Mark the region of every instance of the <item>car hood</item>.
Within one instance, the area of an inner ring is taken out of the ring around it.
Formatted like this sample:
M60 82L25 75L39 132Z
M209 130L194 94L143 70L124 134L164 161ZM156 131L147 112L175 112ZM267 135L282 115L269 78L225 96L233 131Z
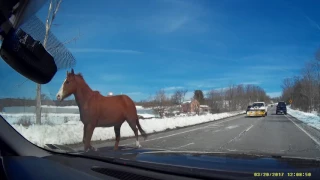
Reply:
M320 159L313 159L290 157L279 155L265 154L255 154L235 152L230 153L222 152L175 151L160 149L150 149L146 148L142 149L138 149L129 147L122 147L117 151L113 151L111 146L108 148L101 148L95 152L80 153L80 154L95 157L112 159L114 162L119 161L126 161L126 163L133 162L147 163L151 165L156 164L165 166L168 170L168 165L193 169L200 169L205 170L230 172L239 173L246 173L252 177L254 172L280 172L284 173L289 172L312 172L312 176L320 175ZM145 163L140 165L146 167Z

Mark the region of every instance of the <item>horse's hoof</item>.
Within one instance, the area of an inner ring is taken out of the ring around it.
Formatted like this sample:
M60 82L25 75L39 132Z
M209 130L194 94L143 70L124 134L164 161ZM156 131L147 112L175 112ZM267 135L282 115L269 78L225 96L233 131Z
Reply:
M97 151L97 149L92 146L91 146L86 149L85 147L84 151L86 152L93 151Z
M144 140L147 140L148 138L148 136L143 136Z
M93 151L97 151L97 149L91 146L89 149Z

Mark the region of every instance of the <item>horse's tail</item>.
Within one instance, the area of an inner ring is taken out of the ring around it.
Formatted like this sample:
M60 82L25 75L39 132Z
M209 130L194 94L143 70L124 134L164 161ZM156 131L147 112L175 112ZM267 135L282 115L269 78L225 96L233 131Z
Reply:
M138 130L139 130L141 134L144 138L146 140L148 136L147 135L146 133L142 128L140 124L139 119L137 119L137 124Z

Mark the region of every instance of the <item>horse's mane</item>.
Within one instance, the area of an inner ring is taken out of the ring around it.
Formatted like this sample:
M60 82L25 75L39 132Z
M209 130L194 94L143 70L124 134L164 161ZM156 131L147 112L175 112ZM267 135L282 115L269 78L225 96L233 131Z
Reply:
M82 74L80 73L76 73L78 74L74 74L79 77L84 81L86 81L84 79ZM93 91L96 93L102 94L98 91L96 90ZM85 83L86 83L87 82L85 82ZM89 85L88 84L88 86L89 86Z
M80 78L84 80L83 75L80 73L76 73L78 74L74 74L76 75L80 77Z

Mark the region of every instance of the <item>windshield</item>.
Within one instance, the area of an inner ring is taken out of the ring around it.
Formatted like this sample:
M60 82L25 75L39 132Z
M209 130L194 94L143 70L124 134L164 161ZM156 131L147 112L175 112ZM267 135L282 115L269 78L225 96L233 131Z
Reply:
M283 102L279 102L278 105L279 106L285 106L287 105Z
M251 106L254 107L260 107L265 105L262 103L255 103Z
M50 30L74 56L76 63L60 69L50 83L40 86L17 73L0 58L0 115L29 141L38 146L53 150L50 145L61 145L80 152L104 152L106 148L111 151L127 147L153 150L158 149L178 151L252 153L257 154L278 154L299 157L319 158L320 110L320 52L319 48L320 36L320 1L249 1L192 0L86 1L67 1L63 0L56 14ZM48 16L49 2L36 15L45 24ZM282 101L287 104L287 108L277 108L277 103ZM253 107L262 107L264 102L265 108L254 110L247 109ZM49 39L47 47L55 47Z

